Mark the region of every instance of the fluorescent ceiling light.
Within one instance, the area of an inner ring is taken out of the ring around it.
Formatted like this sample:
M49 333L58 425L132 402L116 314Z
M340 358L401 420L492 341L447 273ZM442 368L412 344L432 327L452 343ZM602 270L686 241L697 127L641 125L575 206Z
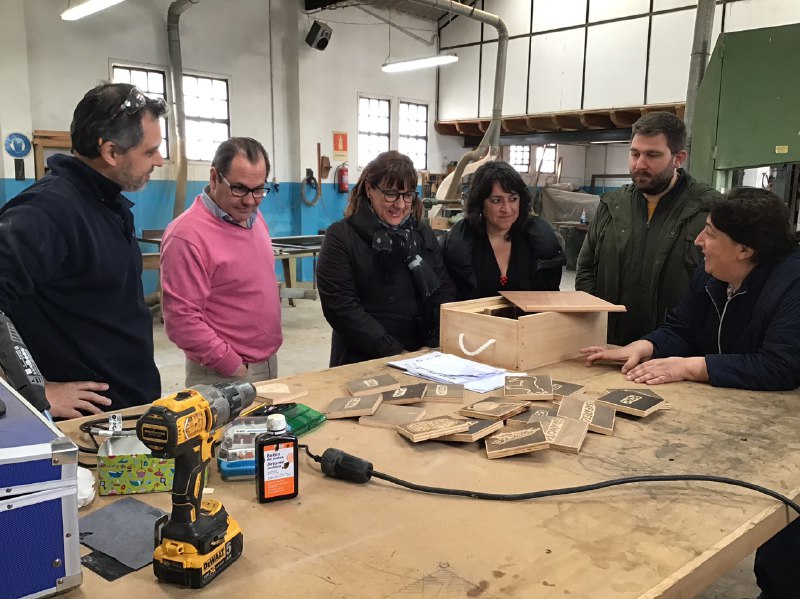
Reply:
M81 2L77 2L74 6L70 5L61 15L61 19L69 21L77 20L99 11L120 3L124 0L84 0Z
M458 56L451 53L446 53L427 57L400 61L382 64L382 72L399 72L431 67L458 62Z

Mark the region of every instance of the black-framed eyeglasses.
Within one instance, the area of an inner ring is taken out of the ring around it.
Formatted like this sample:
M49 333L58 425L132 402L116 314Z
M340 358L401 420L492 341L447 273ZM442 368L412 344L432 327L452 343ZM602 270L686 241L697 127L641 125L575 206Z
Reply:
M403 192L393 189L383 189L376 186L376 188L384 195L384 200L388 203L395 203L401 196L405 203L410 204L418 197L418 193L415 190Z
M260 199L267 195L272 190L266 186L257 187L252 189L242 185L234 184L233 185L219 172L220 179L229 187L231 194L235 197L245 197L249 194L252 194L255 199Z
M124 112L129 116L134 116L143 108L149 104L153 107L156 112L162 112L166 107L166 101L162 98L148 98L138 87L133 86L125 100L114 115L111 120L115 119Z

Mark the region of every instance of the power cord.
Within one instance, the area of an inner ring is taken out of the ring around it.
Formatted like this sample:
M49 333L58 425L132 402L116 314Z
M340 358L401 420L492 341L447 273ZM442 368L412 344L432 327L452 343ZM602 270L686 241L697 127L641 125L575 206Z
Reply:
M370 462L334 448L327 448L320 457L312 454L308 446L300 444L310 458L321 465L321 470L325 475L362 484L368 483L373 476L386 481L412 490L434 494L460 496L483 500L517 501L581 493L627 484L655 482L695 481L721 483L746 488L769 496L780 501L800 515L800 505L782 494L762 486L731 478L718 476L689 474L681 475L644 475L620 478L584 485L524 493L508 494L490 493L478 491L433 487L409 482L374 470Z
M94 445L94 447L81 446L76 443L79 452L90 454L97 454L101 444L97 440L97 435L105 437L110 436L109 423L107 415L106 417L94 419L80 424L79 429L81 432L86 434ZM121 417L122 422L127 421L138 420L139 415L126 415ZM99 431L109 431L109 435L104 435Z

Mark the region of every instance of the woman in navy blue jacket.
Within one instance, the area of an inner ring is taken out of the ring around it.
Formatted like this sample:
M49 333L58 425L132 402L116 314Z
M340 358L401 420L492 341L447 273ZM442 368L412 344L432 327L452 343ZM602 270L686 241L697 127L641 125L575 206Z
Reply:
M639 383L656 384L685 380L707 382L715 386L759 390L791 390L800 386L800 252L795 231L790 227L788 210L782 199L765 189L738 188L722 199L713 201L706 225L695 241L704 254L704 263L698 267L688 291L678 306L669 313L663 326L641 339L619 349L584 348L588 364L600 359L624 361L622 370L629 380Z

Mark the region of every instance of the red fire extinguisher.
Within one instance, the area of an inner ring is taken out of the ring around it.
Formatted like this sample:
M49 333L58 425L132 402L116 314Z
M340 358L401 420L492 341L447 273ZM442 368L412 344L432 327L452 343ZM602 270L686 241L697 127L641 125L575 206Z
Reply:
M337 192L342 193L349 193L349 171L346 162L337 167L335 175L336 187Z

